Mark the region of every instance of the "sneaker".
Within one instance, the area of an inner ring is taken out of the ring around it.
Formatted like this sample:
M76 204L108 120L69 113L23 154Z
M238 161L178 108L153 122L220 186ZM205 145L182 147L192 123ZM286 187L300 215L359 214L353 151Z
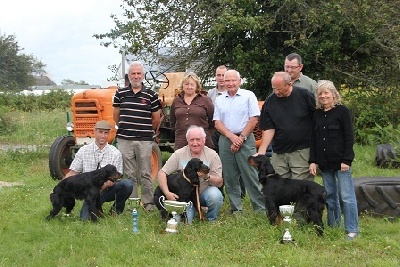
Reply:
M353 240L357 238L358 236L358 234L356 233L349 233L346 238L348 240Z
M242 217L243 215L241 210L235 210L237 211L232 211L232 214L234 218L238 218L237 219Z
M209 212L208 211L208 207L204 206L201 206L201 210L205 213Z
M153 205L146 205L144 208L146 212L153 212L155 209Z

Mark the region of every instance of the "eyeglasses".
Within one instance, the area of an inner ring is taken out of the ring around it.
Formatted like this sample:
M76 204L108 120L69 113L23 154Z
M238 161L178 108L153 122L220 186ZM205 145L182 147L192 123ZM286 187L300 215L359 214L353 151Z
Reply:
M287 69L296 69L300 67L300 65L296 66L291 66L285 65L284 68Z

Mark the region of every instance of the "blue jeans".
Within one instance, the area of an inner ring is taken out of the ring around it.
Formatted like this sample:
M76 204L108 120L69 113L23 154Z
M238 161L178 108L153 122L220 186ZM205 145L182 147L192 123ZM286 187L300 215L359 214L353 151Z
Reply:
M124 209L126 201L131 194L133 188L133 184L132 180L128 179L124 179L117 182L114 186L110 187L103 191L100 195L100 202L101 206L104 202L110 202L115 200L112 209L114 209L117 214L121 214ZM88 204L85 201L80 212L80 216L81 220L86 220L90 217Z
M327 193L327 198L326 200L328 225L332 227L339 227L341 224L341 209L340 200L342 201L345 229L347 233L358 233L358 211L356 197L350 168L348 171L343 172L339 170L325 171L321 171L324 186Z
M223 197L221 192L218 187L212 186L208 186L200 195L200 205L209 208L207 212L206 217L208 221L214 221L216 220L223 203ZM191 224L194 217L196 213L196 209L193 204L188 206L186 210L187 222L189 224Z

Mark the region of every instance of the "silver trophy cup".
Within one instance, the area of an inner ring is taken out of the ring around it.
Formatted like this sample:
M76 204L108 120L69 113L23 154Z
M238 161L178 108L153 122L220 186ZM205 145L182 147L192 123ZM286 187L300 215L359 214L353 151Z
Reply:
M140 205L140 200L142 199L138 198L134 198L132 197L128 199L129 203L129 206L136 210L138 209Z
M292 217L294 210L295 205L280 205L279 208L280 212L283 217L283 222L285 227L285 231L283 236L281 240L281 243L289 243L294 241L294 240L291 235L289 229L291 223Z
M181 214L185 212L187 208L191 203L192 202L181 202L177 201L165 200L164 196L159 197L159 201L162 207L169 213L173 216L167 223L167 225L166 232L173 233L174 233L178 232L177 227L181 220Z

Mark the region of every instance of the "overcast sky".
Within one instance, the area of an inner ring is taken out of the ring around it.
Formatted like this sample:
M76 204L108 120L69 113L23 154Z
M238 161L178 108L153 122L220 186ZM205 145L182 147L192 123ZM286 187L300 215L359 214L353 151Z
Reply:
M49 74L51 79L60 85L63 79L70 79L77 82L83 80L90 84L100 85L114 74L107 67L120 64L121 60L118 50L110 47L106 48L100 45L100 41L91 36L96 33L106 33L115 26L109 15L114 14L121 18L122 9L120 0L71 0L65 1L43 0L6 0L7 4L1 4L0 13L0 35L15 35L19 46L24 49L22 52L29 55L31 54L47 65L46 70Z

